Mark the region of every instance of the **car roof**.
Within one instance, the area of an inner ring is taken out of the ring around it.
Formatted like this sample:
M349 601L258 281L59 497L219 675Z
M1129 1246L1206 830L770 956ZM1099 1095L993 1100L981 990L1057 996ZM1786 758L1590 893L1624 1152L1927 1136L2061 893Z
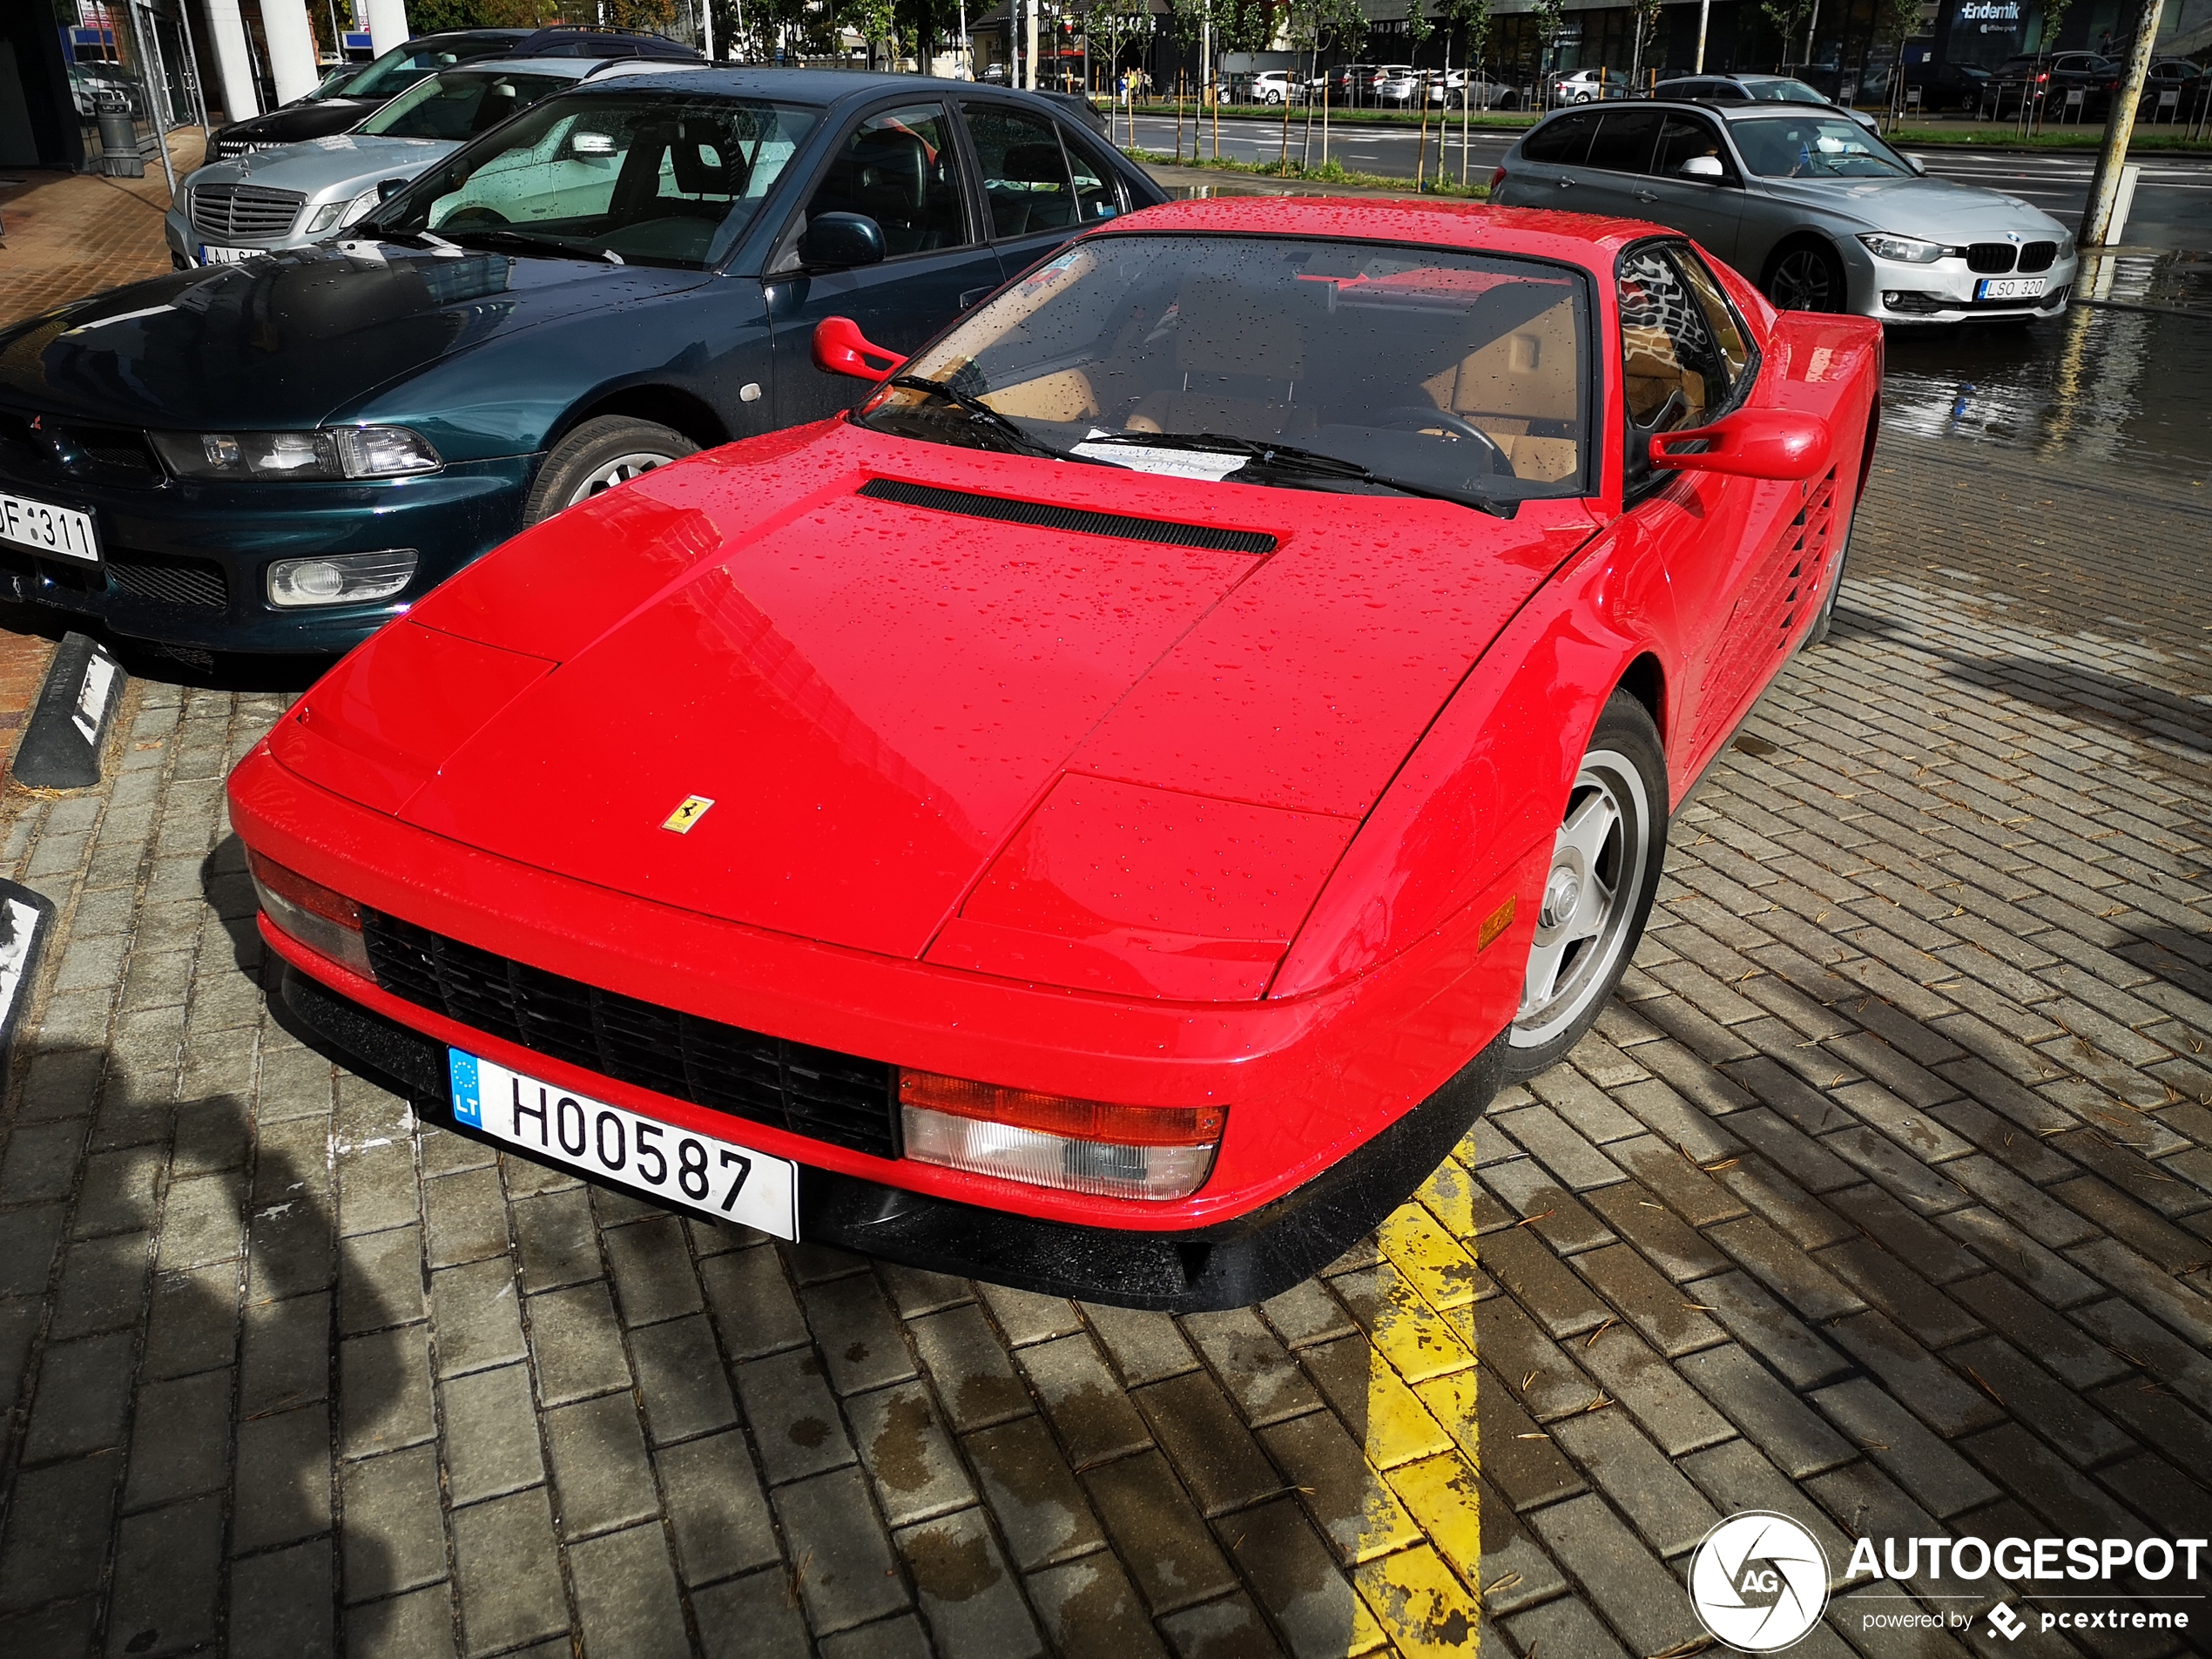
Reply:
M789 69L717 64L698 68L654 63L631 69L616 78L603 74L582 84L584 91L618 78L626 89L635 89L642 80L650 91L658 75L669 74L669 86L736 97L765 98L799 105L829 106L873 97L923 94L935 97L981 95L995 99L1035 100L1035 106L1066 116L1074 113L1038 92L967 80L859 71Z
M1649 222L1542 209L1494 207L1485 203L1372 199L1322 197L1268 197L1177 201L1142 210L1091 232L1090 235L1205 233L1312 237L1427 245L1455 251L1536 258L1608 272L1618 250L1655 233Z

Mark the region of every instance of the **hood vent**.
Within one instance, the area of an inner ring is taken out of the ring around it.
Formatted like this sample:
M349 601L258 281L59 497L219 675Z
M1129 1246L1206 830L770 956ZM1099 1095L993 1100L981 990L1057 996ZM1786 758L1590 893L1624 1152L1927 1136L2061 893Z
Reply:
M1260 555L1271 554L1278 545L1277 537L1260 532L1234 530L1021 501L880 478L861 486L857 494L908 506L1022 525L1182 546Z

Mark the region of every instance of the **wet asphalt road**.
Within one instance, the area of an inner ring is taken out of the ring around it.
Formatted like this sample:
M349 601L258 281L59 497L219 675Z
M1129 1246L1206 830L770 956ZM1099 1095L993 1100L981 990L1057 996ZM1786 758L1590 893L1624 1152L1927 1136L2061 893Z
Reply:
M1935 176L1980 185L2020 198L2069 225L2077 222L2086 202L2094 156L2087 152L2000 154L1932 148L1914 151ZM2143 172L2124 240L2128 246L2170 249L2212 249L2212 159L2153 154L2142 156ZM1350 171L1412 179L1422 145L1419 130L1332 125L1328 152ZM1278 159L1284 150L1281 122L1224 119L1220 124L1220 154L1225 159L1263 162ZM1487 179L1520 131L1472 128L1462 168L1460 135L1455 125L1449 135L1446 164L1452 172ZM1136 123L1136 143L1148 151L1166 154L1176 147L1177 125L1173 118L1139 117ZM1307 154L1303 115L1292 116L1289 150L1294 160ZM1427 138L1426 173L1436 166L1439 132L1433 126ZM1213 128L1206 125L1201 153L1213 154ZM1321 159L1318 121L1312 143L1312 160ZM1184 154L1190 154L1191 125L1183 127ZM1118 119L1116 137L1127 142Z

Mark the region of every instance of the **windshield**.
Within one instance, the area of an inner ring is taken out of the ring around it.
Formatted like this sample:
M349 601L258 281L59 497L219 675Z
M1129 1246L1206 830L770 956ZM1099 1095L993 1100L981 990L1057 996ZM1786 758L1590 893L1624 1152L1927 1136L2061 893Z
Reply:
M369 117L356 130L366 134L461 142L482 132L551 92L573 84L573 78L451 69L420 82Z
M1847 117L1839 114L1737 120L1730 129L1750 172L1770 178L1879 178L1914 176L1909 165L1885 144Z
M644 90L555 97L534 106L483 142L471 145L425 174L364 224L364 236L428 233L464 246L481 241L522 253L535 246L551 254L696 268L712 263L730 250L819 115L816 109Z
M1791 78L1741 83L1752 98L1757 101L1827 105L1830 102L1811 85Z
M1582 280L1560 268L1510 258L1364 243L1240 237L1107 235L1080 243L988 303L907 367L863 411L866 424L924 441L981 447L1049 448L1091 460L1181 476L1309 488L1367 489L1345 473L1362 468L1426 493L1506 502L1581 492L1587 326ZM1252 451L1270 445L1299 454L1289 466ZM1320 476L1314 458L1338 464L1335 475Z
M312 96L318 98L334 96L388 99L439 70L456 64L461 57L452 51L428 47L413 48L403 46L383 54L352 77L334 85L327 82Z

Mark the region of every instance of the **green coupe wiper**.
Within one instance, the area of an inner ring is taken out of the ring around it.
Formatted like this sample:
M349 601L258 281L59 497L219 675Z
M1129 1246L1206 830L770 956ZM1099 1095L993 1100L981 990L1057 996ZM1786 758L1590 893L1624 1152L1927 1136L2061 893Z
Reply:
M971 423L990 429L1024 452L1049 459L1082 461L1084 457L1070 455L1030 435L1006 415L974 397L960 392L948 383L915 374L895 374L889 379L889 386L922 392L968 414Z
M584 260L604 260L612 257L529 233L500 227L460 229L452 233L452 239L464 246L483 243L512 247L520 252ZM621 263L617 256L611 262Z
M1448 502L1510 521L1517 515L1519 502L1503 502L1474 492L1426 484L1378 473L1359 462L1315 451L1216 433L1177 434L1135 432L1102 435L1086 441L1089 446L1114 445L1247 455L1247 465L1288 475L1364 482L1406 495Z

